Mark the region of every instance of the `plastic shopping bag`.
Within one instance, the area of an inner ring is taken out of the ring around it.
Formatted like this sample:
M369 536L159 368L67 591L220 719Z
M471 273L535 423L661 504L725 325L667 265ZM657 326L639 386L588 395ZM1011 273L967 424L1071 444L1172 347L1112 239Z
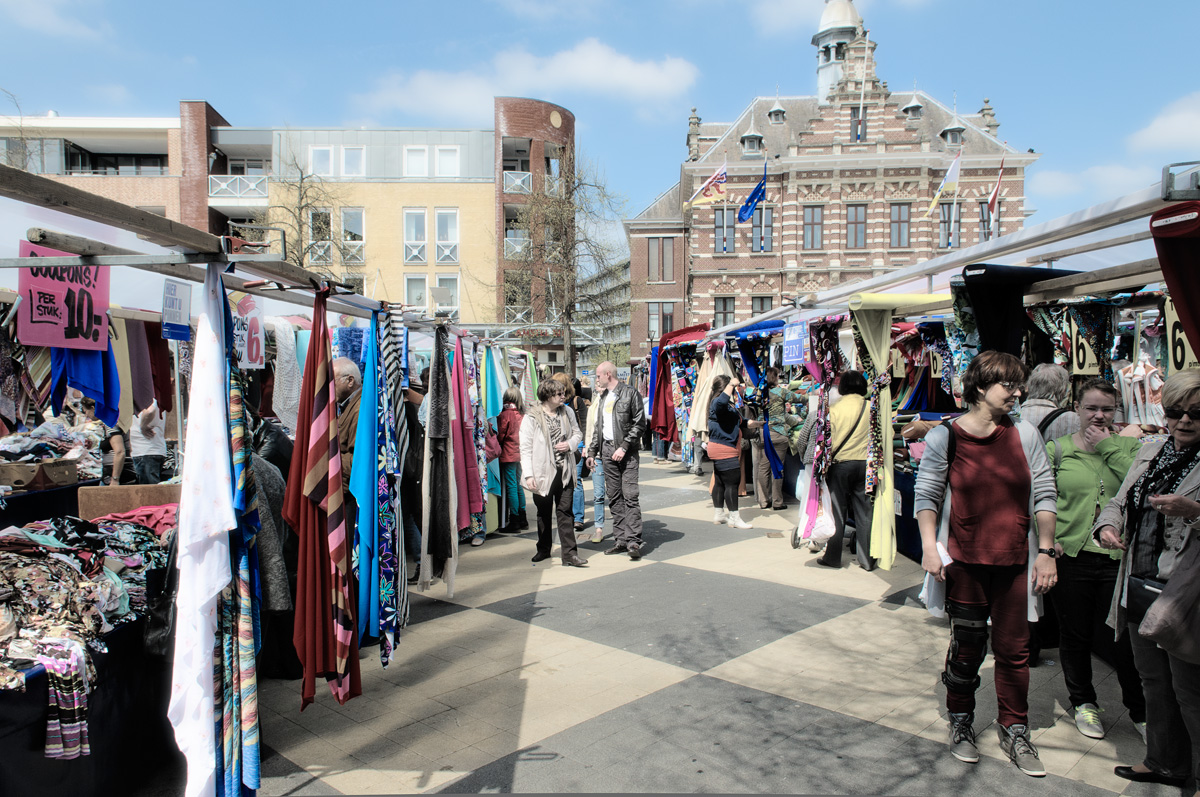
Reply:
M801 472L797 492L797 496L807 496L801 501L799 522L793 537L793 547L799 547L802 541L817 544L823 543L832 537L835 530L829 494L820 480L812 478L812 468L807 468Z

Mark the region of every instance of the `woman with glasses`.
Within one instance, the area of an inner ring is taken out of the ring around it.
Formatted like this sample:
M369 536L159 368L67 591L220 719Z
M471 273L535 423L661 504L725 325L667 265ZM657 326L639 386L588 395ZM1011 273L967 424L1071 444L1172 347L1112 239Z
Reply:
M534 493L538 536L533 562L538 563L551 557L553 530L557 526L563 566L586 567L588 562L578 556L572 511L573 484L576 477L575 451L582 437L575 414L565 408L567 388L561 381L547 378L540 381L537 391L538 404L527 412L521 422L519 434L519 445L521 468L525 486Z
M1115 497L1101 510L1092 532L1102 548L1124 551L1107 621L1119 636L1127 631L1146 701L1146 756L1140 764L1115 767L1115 774L1129 780L1200 789L1200 665L1192 654L1184 658L1177 646L1142 636L1140 628L1148 611L1160 599L1171 613L1159 616L1168 631L1186 627L1186 610L1180 610L1179 594L1191 591L1191 611L1195 611L1195 585L1200 576L1197 531L1200 523L1200 414L1200 368L1175 372L1163 385L1162 402L1170 439L1141 447ZM1189 634L1179 638L1195 641Z
M1038 618L1034 593L1046 593L1056 581L1054 538L1056 502L1054 479L1041 435L1028 422L1014 422L1009 414L1023 391L1028 369L1016 356L988 350L973 359L963 377L963 398L970 408L961 418L931 430L916 479L915 509L922 540L926 603L935 615L947 614L951 621L951 642L942 678L947 690L951 753L962 762L975 763L980 759L973 727L980 668L987 650L990 623L999 714L998 727L1001 749L1022 772L1035 777L1047 774L1030 739L1028 726L1029 622Z
M1060 626L1060 660L1078 730L1085 736L1098 739L1105 735L1092 676L1092 653L1107 654L1116 668L1123 702L1140 733L1145 734L1145 701L1128 634L1116 642L1105 624L1120 566L1120 551L1100 547L1090 532L1102 508L1115 496L1141 446L1138 437L1117 435L1112 425L1120 398L1117 390L1104 379L1092 378L1082 384L1074 409L1082 425L1079 431L1053 439L1047 446L1058 489L1056 540L1058 583L1053 592L1053 604Z

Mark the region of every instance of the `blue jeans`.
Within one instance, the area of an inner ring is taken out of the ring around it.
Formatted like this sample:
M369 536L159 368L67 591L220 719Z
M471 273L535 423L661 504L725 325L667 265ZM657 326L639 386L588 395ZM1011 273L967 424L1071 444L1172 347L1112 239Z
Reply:
M594 511L595 525L602 526L605 518L604 506L605 486L603 469L597 461L597 468L592 471L592 476L594 499ZM577 475L572 507L575 521L582 523L585 517L585 495L581 476L582 458L577 465Z
M655 459L667 459L668 444L656 434L654 434L652 440L652 445L653 455Z

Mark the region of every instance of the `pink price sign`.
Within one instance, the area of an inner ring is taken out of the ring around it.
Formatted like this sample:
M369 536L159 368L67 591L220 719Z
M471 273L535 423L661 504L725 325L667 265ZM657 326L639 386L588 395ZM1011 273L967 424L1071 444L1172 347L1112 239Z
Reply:
M108 346L108 326L106 317L110 295L109 268L96 266L49 267L31 266L20 270L18 283L21 302L18 313L18 339L25 345L94 350L106 350ZM22 241L19 250L20 257L74 257L69 253L38 246Z

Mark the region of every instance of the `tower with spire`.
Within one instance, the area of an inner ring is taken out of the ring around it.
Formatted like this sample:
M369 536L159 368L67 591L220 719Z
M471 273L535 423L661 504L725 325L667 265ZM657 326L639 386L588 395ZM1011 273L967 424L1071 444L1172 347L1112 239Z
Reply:
M819 22L818 29L811 40L817 51L817 97L820 102L825 102L844 74L850 44L862 33L863 19L851 0L825 0L826 4Z

